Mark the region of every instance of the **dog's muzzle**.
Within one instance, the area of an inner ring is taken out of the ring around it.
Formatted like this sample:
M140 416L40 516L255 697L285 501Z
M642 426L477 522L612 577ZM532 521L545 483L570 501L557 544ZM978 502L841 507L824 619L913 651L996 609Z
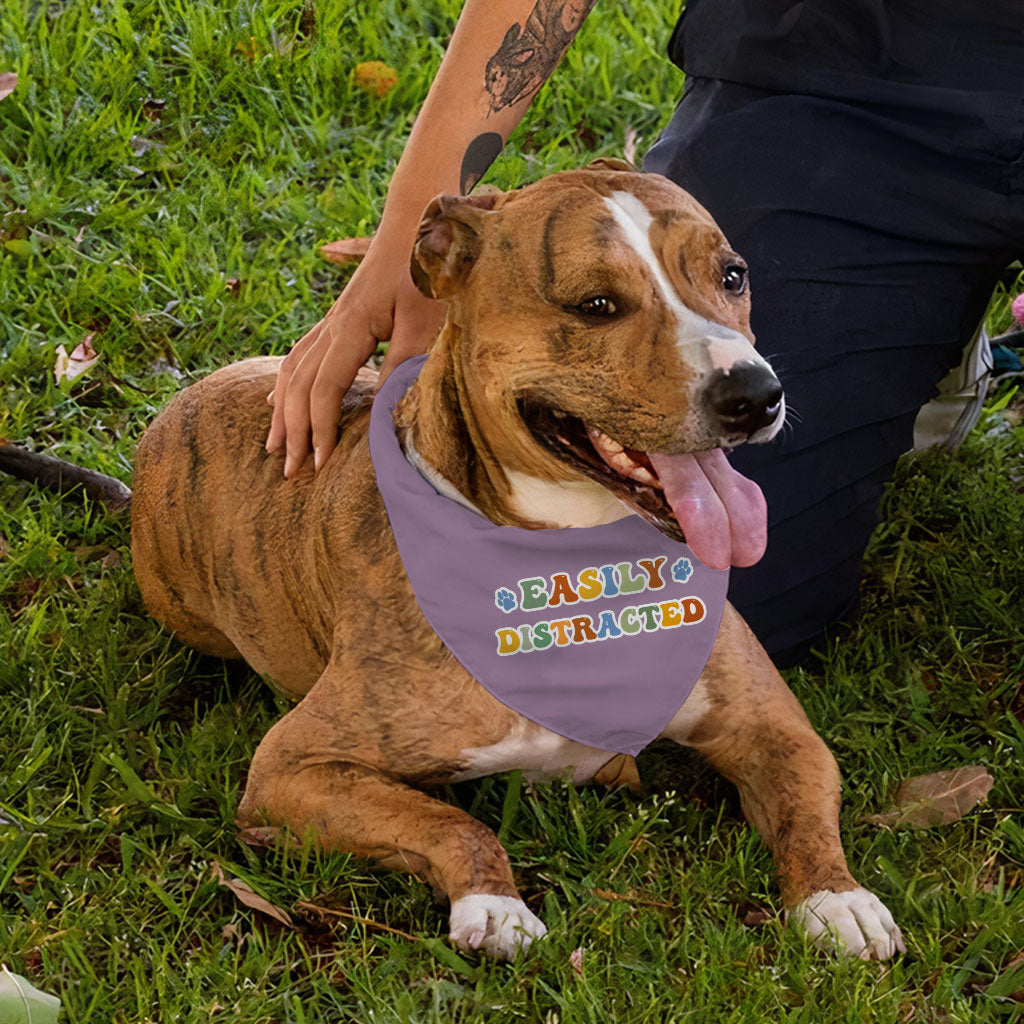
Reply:
M733 365L728 371L716 370L704 388L703 402L712 419L720 424L720 434L734 442L744 440L774 423L779 417L783 403L783 391L779 381L770 368L765 365L748 362Z

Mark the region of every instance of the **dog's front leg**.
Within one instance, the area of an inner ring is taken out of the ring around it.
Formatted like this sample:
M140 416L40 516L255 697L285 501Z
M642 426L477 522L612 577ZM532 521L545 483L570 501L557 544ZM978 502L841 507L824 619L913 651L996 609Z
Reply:
M547 930L521 900L513 880L507 854L492 831L466 813L400 781L365 763L366 748L338 751L334 730L308 701L316 690L272 728L256 751L237 819L242 827L255 824L285 825L301 836L311 831L322 846L371 858L385 866L418 874L451 900L450 937L463 950L479 949L498 959L512 959Z
M694 694L667 730L666 735L700 752L721 773L738 787L744 813L771 847L789 915L816 943L838 946L860 957L885 959L903 948L900 932L887 908L872 893L857 884L849 871L839 836L840 776L834 759L766 654L737 613L728 605L716 647Z

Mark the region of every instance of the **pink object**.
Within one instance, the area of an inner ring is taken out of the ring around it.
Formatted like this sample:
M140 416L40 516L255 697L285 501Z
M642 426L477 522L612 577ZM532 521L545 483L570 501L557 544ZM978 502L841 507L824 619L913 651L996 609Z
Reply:
M1011 309L1014 316L1019 323L1024 327L1024 292L1015 298L1012 304Z
M716 569L725 569L732 565L740 567L754 565L765 553L767 540L767 504L758 485L734 471L721 448L689 455L667 455L652 453L648 456L663 486L666 499L671 507L693 553L707 565Z

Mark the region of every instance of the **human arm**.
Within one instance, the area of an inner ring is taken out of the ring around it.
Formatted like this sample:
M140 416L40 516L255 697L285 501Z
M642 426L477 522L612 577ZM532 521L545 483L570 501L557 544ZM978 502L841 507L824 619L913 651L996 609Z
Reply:
M466 0L450 43L391 180L380 226L362 263L328 314L296 344L283 362L271 398L274 409L267 445L268 452L286 447L285 477L299 471L312 443L316 468L324 463L335 446L340 402L356 373L381 340L390 340L382 377L406 357L425 351L444 319L444 305L421 295L409 277L409 261L421 215L428 202L439 193L467 193L485 173L545 80L549 77L594 3L589 0Z

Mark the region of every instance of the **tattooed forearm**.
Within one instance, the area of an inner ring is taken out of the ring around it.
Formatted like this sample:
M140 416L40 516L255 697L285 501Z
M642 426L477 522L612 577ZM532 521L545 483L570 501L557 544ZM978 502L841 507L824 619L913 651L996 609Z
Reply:
M498 50L488 61L485 76L485 86L490 98L490 113L495 113L535 93L550 75L596 0L538 0L524 24L511 25Z
M523 24L513 24L507 31L499 49L487 61L485 76L487 115L493 114L533 95L550 75L587 16L596 0L536 0L535 5ZM463 158L460 176L460 191L467 195L482 177L501 151L504 139L498 132L484 132L474 138L467 148Z

